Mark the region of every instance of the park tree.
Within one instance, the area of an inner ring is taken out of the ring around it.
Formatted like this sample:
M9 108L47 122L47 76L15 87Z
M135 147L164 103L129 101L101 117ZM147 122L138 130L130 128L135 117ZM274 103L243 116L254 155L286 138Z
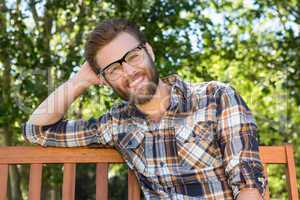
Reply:
M84 47L87 36L97 23L109 18L126 18L137 23L144 32L156 55L156 64L162 77L174 73L181 75L186 81L195 82L218 80L231 84L244 98L255 116L259 129L260 145L272 145L290 143L294 145L297 167L300 163L300 140L298 136L300 121L300 50L300 2L295 0L279 1L275 0L229 1L206 0L202 1L192 0L146 0L142 1L132 0L93 1L85 0L27 0L0 0L0 84L1 88L0 105L0 146L25 145L22 135L21 126L37 106L59 85L77 72L84 59ZM120 99L109 89L94 86L74 102L65 118L82 118L98 117ZM27 199L26 190L28 183L28 166L16 166L10 168L9 199ZM43 198L59 199L61 179L61 165L46 166L43 175ZM271 198L288 198L281 167L269 166ZM111 187L111 199L122 199L127 187L120 182L126 179L126 166L111 166L110 172L111 176L110 183L119 187ZM94 198L92 180L88 184L84 184L76 188L77 198L82 199ZM94 178L93 166L78 167L78 185ZM299 166L296 173L300 174ZM91 176L85 177L88 172Z

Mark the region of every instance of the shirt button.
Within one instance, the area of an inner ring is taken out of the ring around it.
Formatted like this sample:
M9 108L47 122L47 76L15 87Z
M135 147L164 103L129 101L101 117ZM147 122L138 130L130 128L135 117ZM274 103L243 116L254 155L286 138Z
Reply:
M165 163L161 161L160 164L161 167L164 167Z

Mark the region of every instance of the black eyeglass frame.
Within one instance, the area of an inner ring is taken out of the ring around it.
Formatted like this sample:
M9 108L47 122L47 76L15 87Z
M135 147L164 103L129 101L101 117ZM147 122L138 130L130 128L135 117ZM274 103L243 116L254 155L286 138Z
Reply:
M131 52L136 49L140 49L145 48L145 43L147 42L143 42L141 43L136 47L130 50L123 55L123 57L109 64L102 69L98 68L96 71L96 73L99 77L100 74L106 79L105 75L104 77L104 72L111 66L116 63L119 63L121 66L123 62L127 62L126 61L125 59L127 55Z

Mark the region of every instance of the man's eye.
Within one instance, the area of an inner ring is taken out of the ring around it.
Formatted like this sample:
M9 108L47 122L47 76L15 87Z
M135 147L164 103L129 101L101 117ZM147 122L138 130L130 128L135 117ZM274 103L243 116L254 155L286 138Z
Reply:
M128 54L126 58L124 59L127 61L129 61L134 60L132 61L140 59L142 56L142 51L141 49L138 49L134 50Z
M132 54L127 57L128 62L129 61L133 61L139 58L139 54L135 53L136 54Z
M121 65L119 64L117 64L112 66L108 69L108 73L111 74L117 71L121 68Z

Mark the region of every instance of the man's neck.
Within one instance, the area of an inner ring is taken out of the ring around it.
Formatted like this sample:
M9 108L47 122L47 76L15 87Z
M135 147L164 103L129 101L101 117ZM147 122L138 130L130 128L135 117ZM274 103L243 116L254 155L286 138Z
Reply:
M148 102L144 104L135 105L139 110L147 115L151 120L155 122L159 122L161 118L167 109L170 103L170 97L171 87L165 83L160 79L159 82L157 89L152 99Z

